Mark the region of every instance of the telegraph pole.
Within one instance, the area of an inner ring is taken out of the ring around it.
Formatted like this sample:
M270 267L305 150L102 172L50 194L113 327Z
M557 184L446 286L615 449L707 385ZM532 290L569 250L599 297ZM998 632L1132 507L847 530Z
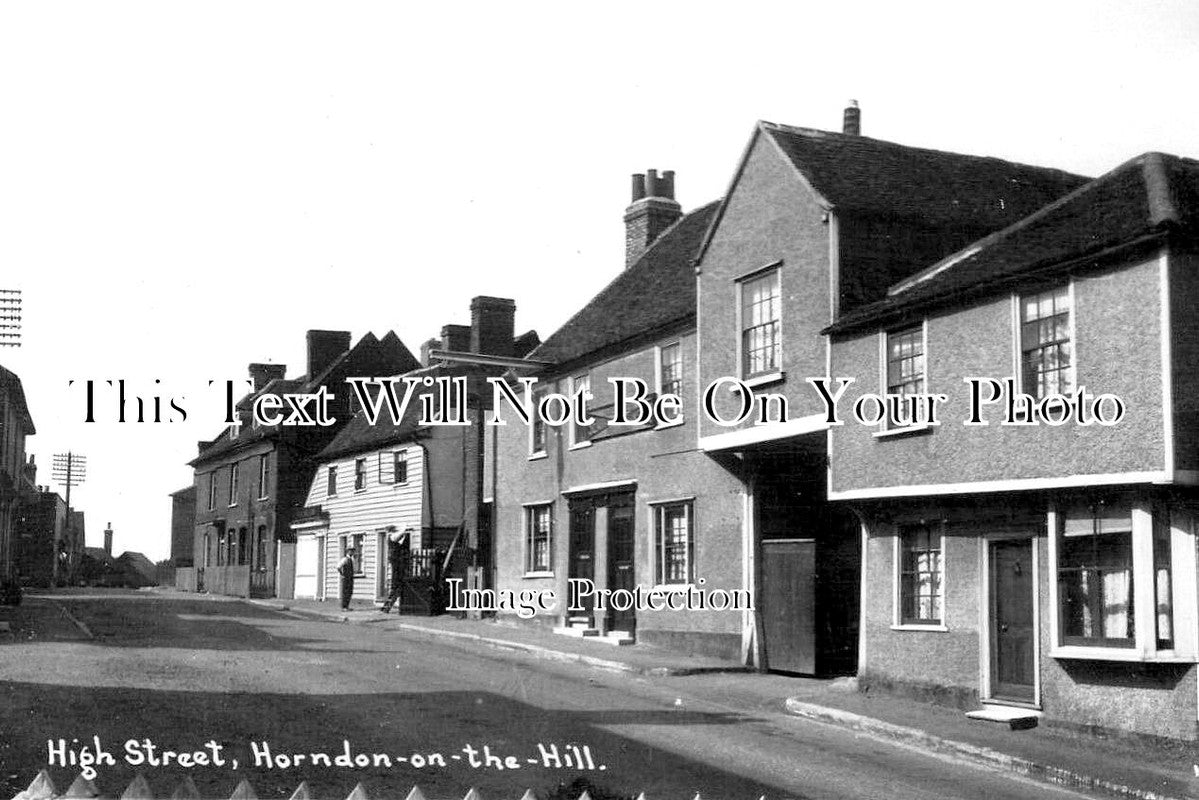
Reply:
M55 481L66 488L65 496L66 508L66 532L68 540L73 541L73 519L71 504L71 490L73 486L82 484L86 478L86 456L69 451L64 454L55 454L53 457L52 474ZM56 541L53 554L52 583L57 584L59 575L60 551Z
M21 332L21 290L5 289L0 289L0 346L20 347Z

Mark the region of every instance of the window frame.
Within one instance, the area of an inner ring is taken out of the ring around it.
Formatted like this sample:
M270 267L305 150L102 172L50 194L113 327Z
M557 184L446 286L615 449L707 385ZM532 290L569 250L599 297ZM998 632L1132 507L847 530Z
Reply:
M408 484L408 467L407 448L393 451L383 451L378 454L378 479L380 484L400 486ZM400 476L400 471L396 468L401 464L403 465L402 478Z
M367 459L364 457L354 459L354 493L361 493L367 491Z
M574 420L572 411L572 418L566 423L569 430L569 448L574 449L589 447L592 443L591 438L594 434L591 426L579 426ZM591 392L591 379L590 372L573 375L568 381L568 390L567 394L572 400L581 387L587 392ZM580 430L586 431L586 438L580 438ZM594 394L591 399L594 400Z
M269 453L259 455L259 492L258 499L261 500L270 498L269 485L270 472L269 465Z
M929 390L928 372L928 319L922 319L919 323L907 325L899 328L879 331L879 349L880 393L884 396L892 396L891 366L890 347L893 337L914 335L918 330L919 336L921 371L918 379L921 389L918 394L928 394ZM886 414L880 424L880 431L897 432L926 429L929 425L928 421L910 421L905 424L892 424ZM902 380L897 386L904 386ZM907 384L915 383L910 379Z
M1099 498L1060 498L1050 503L1047 516L1049 562L1050 652L1051 658L1156 663L1196 663L1199 659L1199 636L1178 609L1193 609L1196 601L1196 511L1186 506L1170 505L1140 496L1106 495L1105 500L1131 507L1132 623L1134 632L1131 646L1115 646L1101 643L1087 644L1066 640L1062 618L1061 545L1067 520L1080 501L1093 502ZM1161 647L1158 638L1154 541L1155 527L1160 524L1169 529L1172 639L1169 647Z
M903 521L896 523L893 540L892 630L944 632L948 631L947 618L946 588L948 575L946 553L947 538L943 522ZM938 598L940 614L939 619L923 621L917 618L910 618L903 616L906 603L905 590L905 533L915 529L926 529L931 540L936 538L938 553Z
M338 488L337 484L338 478L337 474L338 470L337 465L331 465L327 467L326 478L326 497L336 497L338 494Z
M1077 368L1078 360L1078 351L1076 331L1076 304L1075 281L1071 279L1063 284L1059 282L1049 285L1043 285L1028 291L1015 292L1011 295L1013 336L1014 340L1013 367L1014 377L1018 391L1031 396L1038 401L1043 399L1038 393L1039 387L1027 385L1025 371L1024 300L1056 292L1064 287L1068 305L1066 329L1069 337L1065 342L1070 346L1070 362L1067 372L1071 390L1063 396L1072 397L1078 388Z
M681 338L656 346L654 355L655 371L655 386L656 396L660 397L664 394L669 393L664 380L664 368L663 357L666 351L673 348L677 350L678 356L678 375L677 379L678 391L674 393L682 400L682 392L684 384L684 361ZM679 412L674 420L661 422L656 427L660 429L683 424L686 415L680 402Z
M339 561L346 556L347 550L347 545L353 545L355 553L353 558L354 570L354 577L361 577L365 576L363 545L366 535L362 533L352 533L350 534L341 534L340 538L341 542L341 553L339 557Z
M522 506L524 554L523 562L524 570L524 577L552 577L554 573L554 556L553 552L554 534L554 504L551 502L526 503ZM546 516L545 545L545 563L541 566L535 562L536 544L539 537L534 525L539 512L544 512Z
M209 478L208 507L207 510L212 511L216 510L217 500L218 475L219 469L215 469L208 474Z
M694 585L696 580L695 545L696 539L695 508L695 497L649 502L652 518L650 550L653 564L654 587L669 590L683 589ZM666 573L667 563L665 553L666 543L664 523L668 510L682 508L684 512L685 531L683 580L668 580Z
M528 426L528 436L529 460L542 459L548 457L549 427L536 410L540 401L549 390L540 386L530 391L530 399L533 406L530 410L531 420ZM539 431L541 435L540 447L536 446Z
M736 352L737 356L736 373L742 380L749 382L767 382L773 379L782 379L783 373L782 273L782 261L776 261L735 279ZM774 367L752 373L748 368L746 341L745 301L744 299L746 287L773 276L777 311L777 315L774 319Z
M230 465L230 473L228 485L229 489L229 498L228 507L234 507L238 505L237 496L239 485L240 462L235 462Z

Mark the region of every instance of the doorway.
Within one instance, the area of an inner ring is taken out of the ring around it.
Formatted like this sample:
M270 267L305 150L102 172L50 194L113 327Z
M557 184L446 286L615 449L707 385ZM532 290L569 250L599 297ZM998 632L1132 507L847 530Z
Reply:
M635 571L634 564L635 542L634 507L631 494L613 498L608 508L608 588L613 591L622 589L632 593L635 588ZM628 608L621 609L611 606L609 613L609 630L634 634L636 626L636 612L631 602Z
M989 645L988 659L990 699L1035 705L1037 698L1037 635L1036 564L1033 538L991 540L987 542L988 569L987 574Z

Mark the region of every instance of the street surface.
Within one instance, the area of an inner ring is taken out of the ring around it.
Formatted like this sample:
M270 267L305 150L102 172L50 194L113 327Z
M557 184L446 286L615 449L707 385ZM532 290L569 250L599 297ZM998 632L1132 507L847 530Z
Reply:
M25 788L54 751L58 760L95 750L94 736L116 764L98 766L97 786L115 797L138 771L164 797L188 774L205 796L228 796L239 779L248 778L261 798L286 797L305 779L318 797L344 798L360 780L373 797L403 798L415 782L432 798L459 797L475 785L487 800L519 796L530 787L542 798L575 797L584 778L595 800L645 793L650 800L673 798L886 798L892 800L939 798L1078 798L1078 794L926 755L790 716L781 710L789 678L745 674L646 678L533 659L525 655L420 636L379 625L348 624L308 618L231 600L95 589L93 594L62 594L25 602L62 604L92 632L90 641L71 624L49 637L0 645L0 800ZM62 792L78 772L79 767L50 766L48 770ZM348 744L350 759L364 759L368 766L338 766Z

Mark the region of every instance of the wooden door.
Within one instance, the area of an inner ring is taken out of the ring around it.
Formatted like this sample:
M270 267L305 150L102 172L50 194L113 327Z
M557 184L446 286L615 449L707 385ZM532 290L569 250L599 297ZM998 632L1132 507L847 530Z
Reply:
M623 589L631 593L635 588L635 568L634 564L635 544L634 505L629 498L615 501L608 509L608 588L613 591ZM609 626L611 630L634 633L636 626L636 610L630 602L628 609L609 608Z
M990 579L991 617L991 694L993 698L1032 703L1035 698L1035 623L1033 593L1035 587L1032 553L1033 539L990 541Z
M763 640L767 668L773 671L816 674L815 599L815 541L808 539L773 539L761 543L761 584Z
M568 578L594 580L595 515L593 505L589 502L580 502L571 504L569 513ZM584 614L589 616L593 614L594 599L591 595L581 598L583 608L570 611L571 615Z

